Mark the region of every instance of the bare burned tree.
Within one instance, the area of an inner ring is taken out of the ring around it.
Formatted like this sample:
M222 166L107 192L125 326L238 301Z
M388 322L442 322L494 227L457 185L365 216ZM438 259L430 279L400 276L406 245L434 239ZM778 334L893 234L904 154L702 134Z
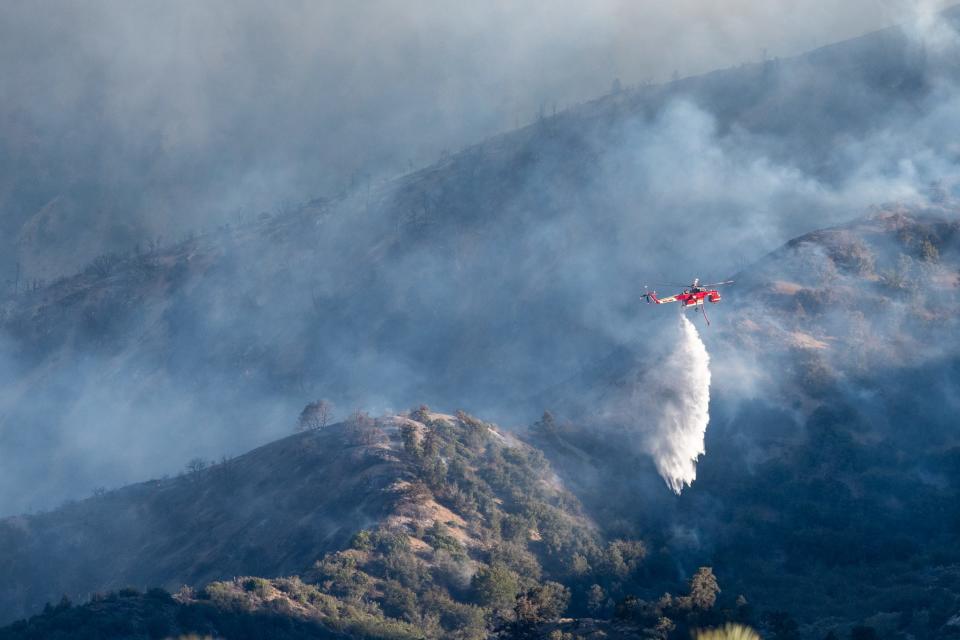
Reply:
M210 465L207 461L199 457L197 457L190 460L185 467L188 474L195 475L205 470Z
M376 420L370 416L367 412L358 409L351 415L346 432L346 440L349 444L356 445L366 445L368 446L380 443L387 439L387 434L380 426Z
M321 399L307 404L301 412L297 424L297 431L317 430L326 427L329 423L333 410L333 404L327 400Z

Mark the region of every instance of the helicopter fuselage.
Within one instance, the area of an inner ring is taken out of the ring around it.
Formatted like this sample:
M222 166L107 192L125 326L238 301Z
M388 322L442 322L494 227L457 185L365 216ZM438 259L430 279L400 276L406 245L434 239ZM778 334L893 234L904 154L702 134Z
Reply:
M693 308L704 305L705 302L716 303L721 302L721 296L718 290L714 289L712 290L702 289L700 290L685 290L684 292L664 298L658 298L655 293L646 294L648 302L659 304L665 304L677 302L684 308Z

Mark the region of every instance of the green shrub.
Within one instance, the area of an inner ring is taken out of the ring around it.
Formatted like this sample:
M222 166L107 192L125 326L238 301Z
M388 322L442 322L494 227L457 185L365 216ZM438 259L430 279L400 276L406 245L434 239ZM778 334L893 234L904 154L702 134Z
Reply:
M489 607L496 610L512 608L517 594L520 589L520 579L518 575L503 564L498 563L488 566L482 567L473 578L472 587L476 602L483 606Z
M368 530L361 530L354 535L350 542L351 548L366 551L372 550L374 546L371 534Z
M243 579L241 584L244 591L249 593L253 593L262 598L266 596L271 585L269 581L263 578L255 577Z
M463 546L457 539L450 534L446 526L439 521L435 521L423 536L423 540L435 550L445 550L454 555L464 555L465 553Z
M383 586L382 608L385 614L390 617L403 619L410 622L416 621L419 614L416 593L394 580L387 580Z
M389 554L400 551L405 551L409 549L409 537L402 532L379 529L371 534L370 541L372 547L382 554Z

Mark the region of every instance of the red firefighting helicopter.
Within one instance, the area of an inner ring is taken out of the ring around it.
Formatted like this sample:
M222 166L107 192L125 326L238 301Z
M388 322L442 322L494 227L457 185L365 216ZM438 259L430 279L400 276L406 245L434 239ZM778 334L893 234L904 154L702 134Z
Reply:
M717 283L701 284L699 278L695 278L690 285L677 285L685 287L681 293L665 298L658 298L655 291L647 290L643 297L651 304L665 304L679 301L682 309L698 309L703 313L706 324L710 324L705 308L705 302L718 303L721 299L720 292L715 288L719 286L733 284L732 280Z

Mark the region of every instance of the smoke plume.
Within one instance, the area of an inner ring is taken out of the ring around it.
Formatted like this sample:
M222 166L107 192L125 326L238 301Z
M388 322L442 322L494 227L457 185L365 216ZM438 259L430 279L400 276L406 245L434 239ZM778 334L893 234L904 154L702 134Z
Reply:
M709 354L694 324L681 313L676 346L672 353L663 359L662 363L643 377L641 384L634 388L634 404L639 407L641 402L649 406L654 427L648 432L645 447L652 456L659 472L670 488L678 494L696 479L696 462L699 456L705 453L704 438L709 419L710 384Z

